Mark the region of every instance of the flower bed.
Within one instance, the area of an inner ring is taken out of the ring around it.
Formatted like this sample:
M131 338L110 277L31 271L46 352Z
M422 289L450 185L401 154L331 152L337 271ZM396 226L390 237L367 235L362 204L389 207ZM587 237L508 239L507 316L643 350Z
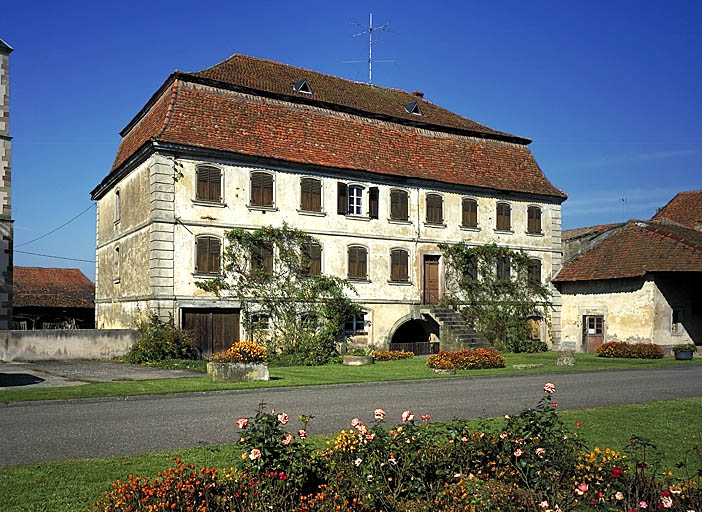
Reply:
M437 370L451 370L455 369L460 370L490 368L505 368L505 360L504 356L494 349L487 349L479 348L472 350L460 350L455 352L441 351L439 353L429 357L426 364L431 368Z
M648 343L638 343L632 344L625 342L609 342L601 345L596 348L596 352L599 357L618 358L631 358L654 359L659 359L663 357L664 353L662 347L656 344Z
M429 414L417 415L404 410L397 425L385 427L386 411L375 409L369 422L353 417L349 428L341 431L320 451L313 451L306 441L310 416L298 416L299 428L291 429L288 414L264 411L262 405L255 416L235 421L240 431L241 458L226 469L198 468L176 459L174 466L149 479L130 475L125 482L117 481L94 507L94 511L153 510L263 511L280 510L301 512L320 511L396 511L400 512L459 511L479 512L496 510L533 512L584 510L635 512L663 509L679 511L702 510L702 489L700 479L675 480L650 457L653 447L649 442L633 435L624 454L608 449L585 449L576 430L563 424L557 413L554 383L545 383L542 398L534 409L528 408L491 430L470 431L463 419L432 425Z
M247 340L235 342L230 348L225 351L213 354L212 361L216 363L261 363L266 361L268 355L265 347L253 341Z
M413 352L409 351L393 350L388 351L373 351L373 355L376 361L387 361L392 360L411 359L416 355Z

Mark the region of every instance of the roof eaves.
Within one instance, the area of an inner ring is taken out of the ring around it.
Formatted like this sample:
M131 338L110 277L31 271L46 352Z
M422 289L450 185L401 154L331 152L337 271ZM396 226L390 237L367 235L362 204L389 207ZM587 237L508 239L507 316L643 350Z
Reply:
M154 94L153 94L142 108L129 122L119 133L123 139L135 125L144 117L151 107L155 104L158 99L168 88L180 73L177 71L173 71L167 78Z

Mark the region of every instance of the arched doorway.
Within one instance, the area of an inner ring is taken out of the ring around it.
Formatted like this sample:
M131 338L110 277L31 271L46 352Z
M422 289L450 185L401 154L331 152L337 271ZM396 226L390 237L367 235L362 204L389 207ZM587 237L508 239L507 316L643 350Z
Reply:
M416 355L421 355L438 353L439 349L439 338L440 328L439 324L430 317L425 316L421 319L411 319L403 323L395 330L390 343L390 350L400 350L411 351Z

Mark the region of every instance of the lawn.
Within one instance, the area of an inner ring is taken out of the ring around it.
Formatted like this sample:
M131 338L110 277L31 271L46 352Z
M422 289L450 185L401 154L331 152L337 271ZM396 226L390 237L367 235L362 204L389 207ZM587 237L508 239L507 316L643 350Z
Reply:
M126 478L129 474L142 475L154 475L171 464L171 457L180 457L197 465L227 467L241 454L235 445L219 445L130 457L59 462L14 466L0 469L0 510L7 512L57 511L64 512L84 510L109 488L112 481ZM597 446L622 450L632 434L650 438L658 447L658 452L665 455L665 466L675 470L674 465L691 453L693 442L702 442L702 397L595 409L566 411L558 414L568 425L580 421L579 433L590 448ZM325 438L315 438L316 447L323 446Z
M506 368L496 369L457 371L455 376L435 376L425 363L426 359L418 357L406 360L380 362L365 366L347 366L336 364L314 367L270 367L271 380L239 383L212 383L205 377L103 383L94 382L79 386L48 388L7 389L0 391L0 402L8 403L22 401L87 398L92 397L125 396L230 390L269 387L287 387L296 386L441 378L452 378L469 376L500 375L627 369L643 369L667 367L685 364L702 364L702 357L689 361L676 361L672 356L657 360L600 358L590 354L575 354L577 365L573 367L555 367L556 351L533 354L506 354ZM512 364L542 364L543 367L524 370L513 370ZM189 369L202 368L202 363L195 365L189 362Z

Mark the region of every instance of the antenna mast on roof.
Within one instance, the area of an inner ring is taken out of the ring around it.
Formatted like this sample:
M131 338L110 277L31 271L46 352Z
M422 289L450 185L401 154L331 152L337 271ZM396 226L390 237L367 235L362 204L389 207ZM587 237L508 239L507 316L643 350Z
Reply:
M373 41L373 31L388 31L389 22L377 27L373 27L373 16L371 11L367 29L352 36L353 37L357 37L362 35L368 33L369 37L369 56L368 60L369 70L369 77L368 84L372 83L372 69L373 59L372 55ZM376 63L390 63L395 62L394 60L376 60ZM346 63L357 63L364 62L366 61L343 61ZM365 25L355 23L358 27L366 28Z

